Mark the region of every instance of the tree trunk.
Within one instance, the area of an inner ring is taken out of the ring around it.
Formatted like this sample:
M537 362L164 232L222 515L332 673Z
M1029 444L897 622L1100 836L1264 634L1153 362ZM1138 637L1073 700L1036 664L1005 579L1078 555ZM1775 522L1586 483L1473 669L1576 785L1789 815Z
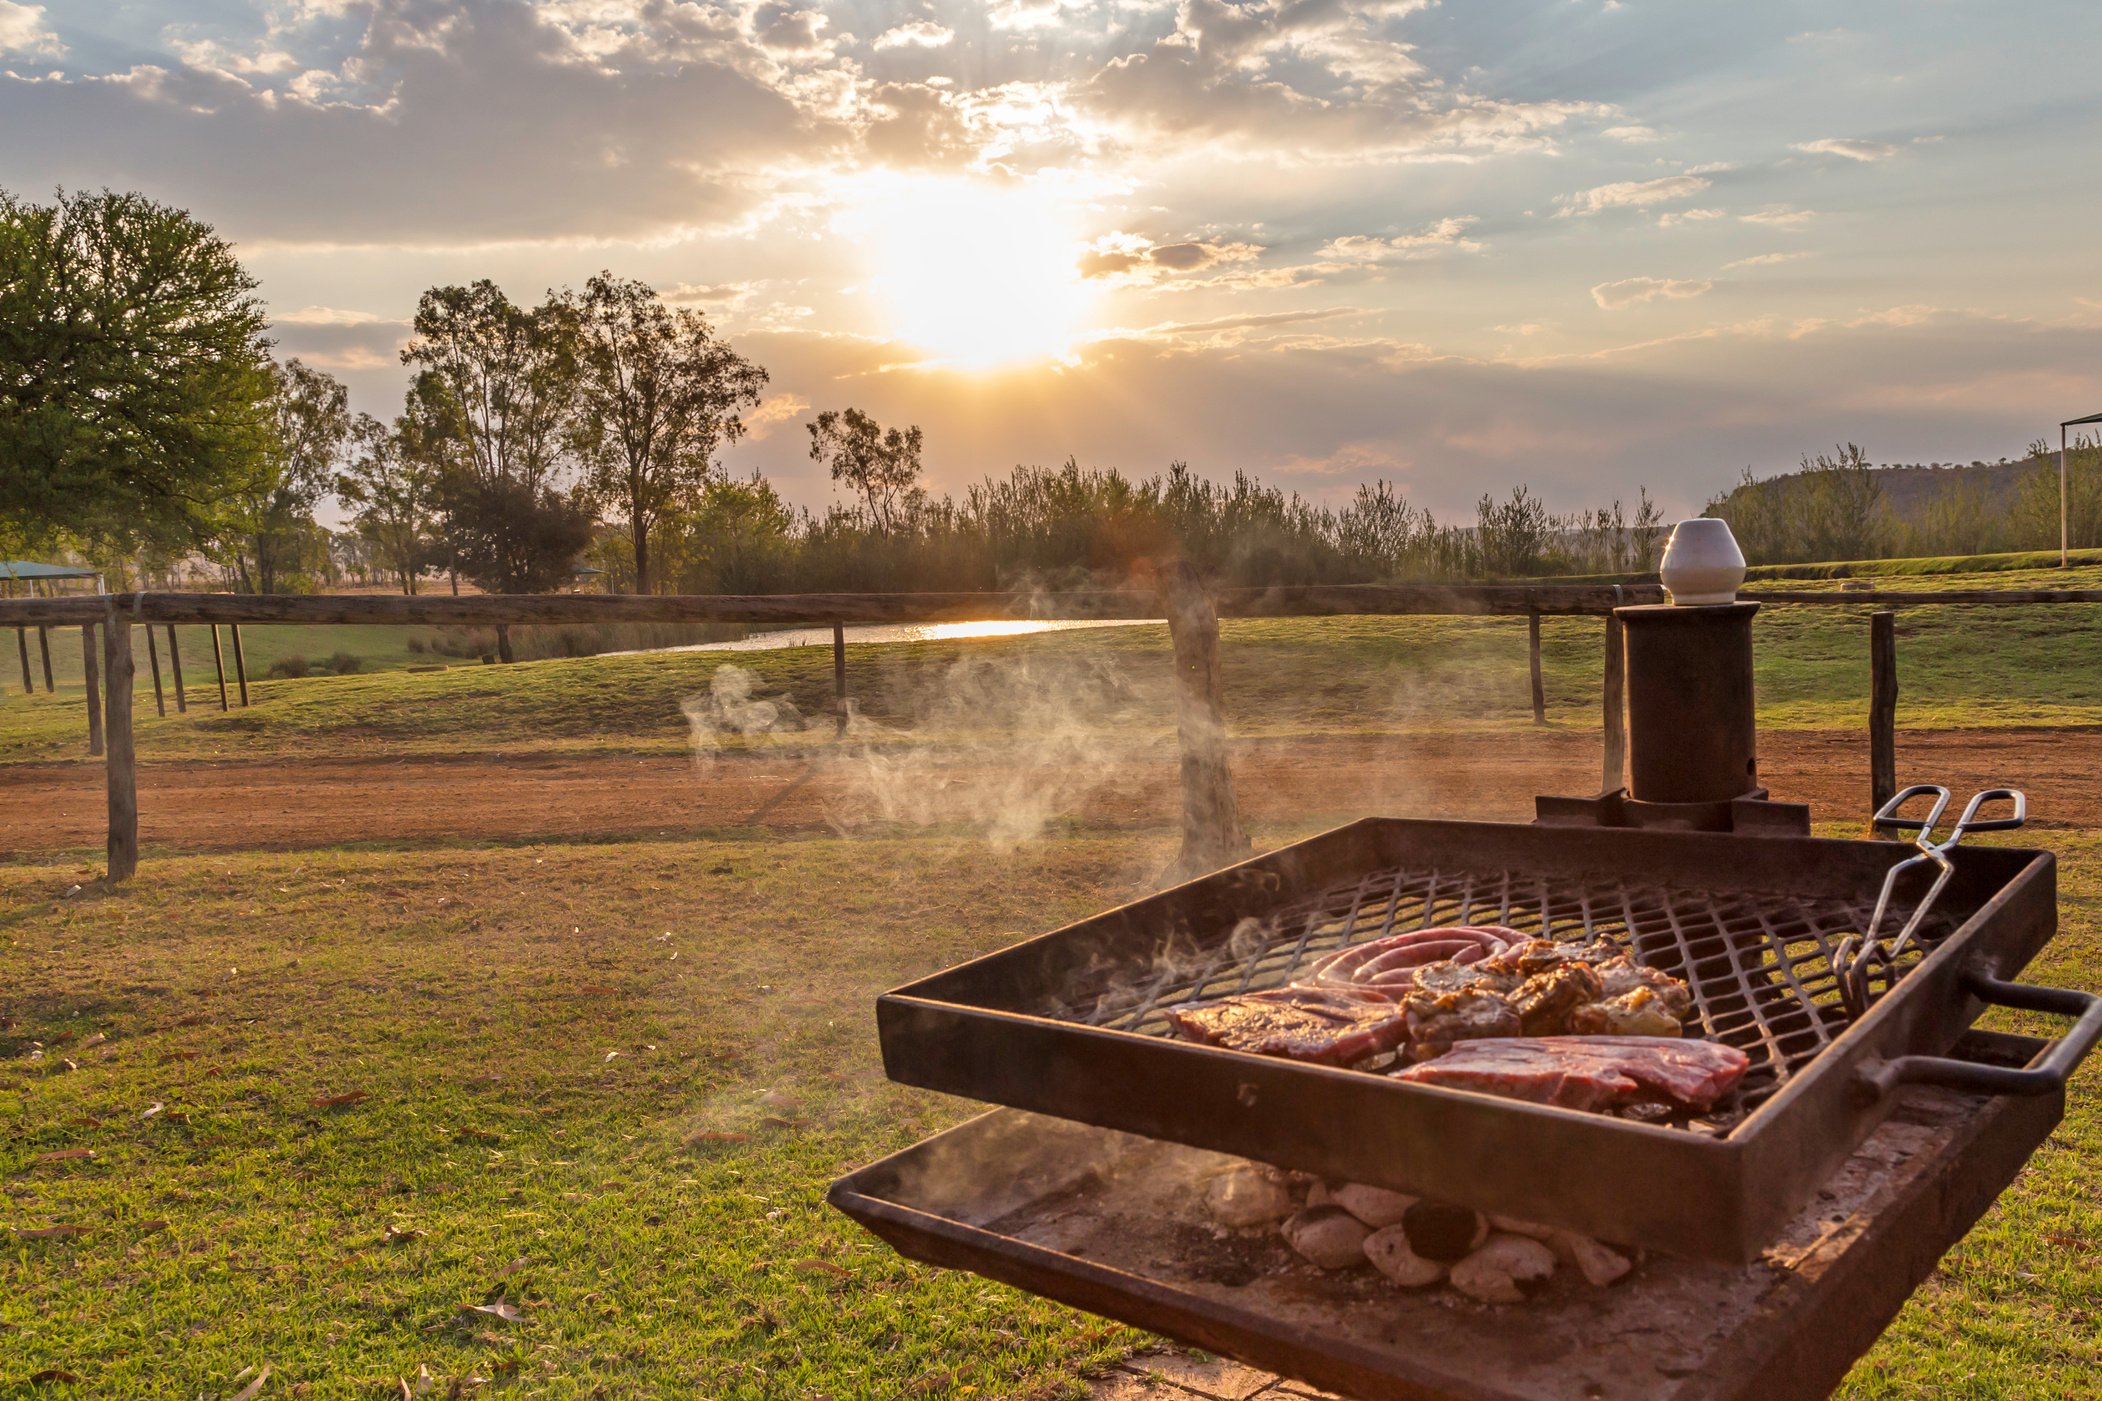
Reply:
M633 518L631 533L636 575L634 593L648 595L651 591L648 569L648 532L647 523L638 515Z

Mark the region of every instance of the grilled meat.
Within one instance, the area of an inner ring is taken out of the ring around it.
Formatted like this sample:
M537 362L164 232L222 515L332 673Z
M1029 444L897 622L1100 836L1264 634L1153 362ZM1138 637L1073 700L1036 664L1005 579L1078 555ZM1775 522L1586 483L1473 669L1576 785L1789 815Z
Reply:
M1516 1037L1523 1033L1521 1018L1506 998L1484 987L1465 987L1451 993L1437 994L1419 991L1405 999L1407 1052L1412 1060L1426 1060L1446 1052L1458 1042L1482 1038Z
M1482 962L1462 963L1451 960L1443 960L1427 964L1414 971L1414 990L1435 996L1472 988L1501 994L1513 991L1520 981L1515 975L1487 966Z
M1394 1073L1394 1078L1412 1083L1437 1085L1582 1110L1606 1110L1633 1104L1662 1103L1693 1112L1706 1111L1736 1087L1749 1065L1746 1055L1734 1048L1710 1041L1675 1041L1643 1036L1565 1036L1474 1040L1456 1045L1439 1057Z
M1532 938L1516 943L1486 961L1492 968L1526 977L1552 970L1570 963L1603 964L1623 955L1612 945L1602 940L1571 942L1542 938Z
M1469 965L1498 954L1523 938L1517 931L1501 926L1458 926L1413 930L1341 949L1317 961L1299 981L1303 987L1345 987L1389 991L1397 995L1413 986L1416 969L1440 960Z
M1682 1035L1682 1014L1673 1012L1667 996L1647 986L1637 986L1630 991L1574 1008L1567 1016L1565 1028L1569 1033L1583 1035L1611 1035L1670 1038Z
M1526 1036L1541 1036L1558 1034L1565 1030L1567 1020L1572 1012L1602 996L1604 990L1600 976L1591 964L1572 960L1527 978L1509 997L1510 1005L1519 1014Z
M1618 999L1641 990L1648 990L1661 1002L1663 1012L1682 1022L1690 1012L1692 1004L1689 989L1684 982L1661 970L1637 964L1622 953L1596 966L1606 999Z
M1403 1010L1388 998L1372 992L1337 989L1282 988L1167 1008L1165 1013L1178 1032L1187 1039L1214 1046L1320 1064L1344 1066L1396 1049L1407 1031Z

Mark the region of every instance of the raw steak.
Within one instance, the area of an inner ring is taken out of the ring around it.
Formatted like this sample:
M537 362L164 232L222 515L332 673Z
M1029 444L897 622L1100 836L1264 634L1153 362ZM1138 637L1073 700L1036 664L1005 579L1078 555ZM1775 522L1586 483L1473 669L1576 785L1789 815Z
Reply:
M1166 1015L1182 1037L1205 1044L1318 1064L1344 1066L1394 1049L1403 1039L1407 1027L1401 1007L1377 993L1336 989L1282 988L1167 1008Z
M1567 1036L1460 1041L1440 1057L1394 1073L1396 1080L1450 1087L1580 1110L1601 1110L1642 1102L1663 1102L1696 1112L1708 1109L1736 1086L1749 1065L1745 1055L1734 1048L1710 1041L1618 1036Z
M1445 960L1466 965L1499 953L1524 938L1517 931L1501 926L1457 926L1413 930L1341 949L1317 961L1298 982L1303 987L1340 987L1401 992L1413 986L1416 969Z

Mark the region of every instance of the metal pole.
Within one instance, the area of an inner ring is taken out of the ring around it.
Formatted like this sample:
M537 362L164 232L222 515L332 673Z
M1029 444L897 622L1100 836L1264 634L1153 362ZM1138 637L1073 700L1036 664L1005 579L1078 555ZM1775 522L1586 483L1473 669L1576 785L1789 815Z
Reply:
M2069 568L2069 528L2067 454L2067 426L2061 424L2060 477L2061 519L2061 568Z

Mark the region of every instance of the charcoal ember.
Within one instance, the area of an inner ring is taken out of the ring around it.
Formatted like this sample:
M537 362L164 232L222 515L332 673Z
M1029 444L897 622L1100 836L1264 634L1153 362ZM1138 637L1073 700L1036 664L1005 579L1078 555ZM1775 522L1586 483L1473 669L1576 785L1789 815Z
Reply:
M1377 1230L1399 1223L1409 1208L1420 1200L1414 1196L1374 1186L1352 1183L1334 1187L1329 1198L1370 1227Z
M1448 1264L1458 1261L1480 1246L1490 1234L1487 1219L1472 1209L1446 1203L1421 1201L1407 1209L1400 1224L1414 1252L1426 1259Z
M1410 1243L1404 1226L1397 1224L1375 1231L1363 1244L1364 1254L1375 1270L1392 1282L1406 1288L1422 1288L1436 1283L1445 1277L1447 1265L1419 1255Z
M1564 1030L1570 1013L1604 995L1602 981L1594 967L1581 962L1571 961L1528 977L1510 996L1510 1004L1519 1016L1524 1034L1530 1036L1554 1035Z
M1292 1249L1313 1264L1324 1270L1339 1270L1365 1263L1364 1242L1370 1234L1369 1228L1338 1206L1326 1205L1302 1210L1284 1223L1282 1233Z
M1223 1171L1212 1179L1205 1193L1206 1206L1221 1224L1238 1229L1274 1222L1292 1214L1295 1206L1291 1192L1278 1177L1251 1164L1243 1164Z
M1556 1258L1553 1251L1540 1242L1514 1234L1492 1234L1479 1248L1453 1265L1449 1276L1454 1289L1485 1303L1520 1303L1530 1290L1548 1281L1554 1273Z

